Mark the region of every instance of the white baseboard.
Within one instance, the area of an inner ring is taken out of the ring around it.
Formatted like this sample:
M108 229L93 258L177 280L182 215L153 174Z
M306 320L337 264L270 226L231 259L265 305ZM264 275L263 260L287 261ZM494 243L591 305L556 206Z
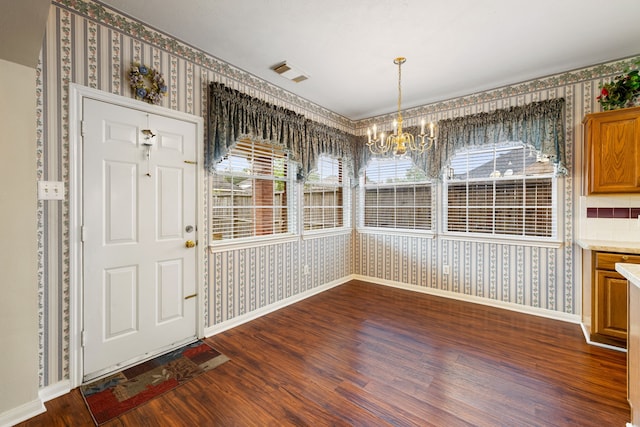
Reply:
M0 427L11 426L29 419L47 411L44 403L70 392L71 391L70 382L69 380L64 380L51 385L50 385L39 390L38 395L38 399L16 408L14 408L4 413L0 414Z
M40 399L45 403L51 400L70 392L71 390L71 382L67 379L48 386L40 389L39 394Z
M609 349L618 351L626 353L627 349L619 347L609 345L597 342L591 341L589 331L587 327L584 323L580 323L581 328L586 342L591 345Z
M230 320L205 329L205 336L208 337L228 330L309 297L345 283L351 280L359 280L376 284L453 299L484 305L561 321L582 325L580 316L576 314L569 314L541 308L527 306L484 298L431 288L426 288L372 277L357 275L351 275L275 303L263 308L234 318Z
M532 315L578 324L580 324L580 315L564 313L546 309L522 305L469 295L432 288L414 286L404 283L386 280L378 278L358 275L352 275L353 279L417 292L453 299L489 306Z
M212 336L238 326L295 303L332 288L343 284L351 280L353 276L346 276L346 277L336 280L296 295L274 303L262 308L240 316L235 317L227 321L212 326L205 329L204 333L205 337Z
M27 420L46 411L45 407L42 400L38 398L38 399L29 402L0 414L0 427L6 427L13 426L19 423Z

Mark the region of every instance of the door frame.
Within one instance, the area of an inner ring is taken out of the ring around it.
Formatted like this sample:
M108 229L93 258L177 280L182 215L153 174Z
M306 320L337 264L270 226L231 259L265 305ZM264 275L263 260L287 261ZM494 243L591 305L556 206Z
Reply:
M146 103L141 101L83 86L70 82L69 89L69 231L70 272L69 277L69 359L70 385L72 389L81 385L83 377L83 351L82 347L83 315L83 259L81 235L83 200L83 153L81 121L83 116L83 99L88 98L123 107L196 124L196 160L197 164L196 181L196 210L197 238L200 242L196 247L196 289L197 293L196 312L196 334L198 338L204 338L205 302L204 294L205 288L204 272L205 268L205 250L207 241L205 232L203 208L206 206L204 190L204 119L201 117Z

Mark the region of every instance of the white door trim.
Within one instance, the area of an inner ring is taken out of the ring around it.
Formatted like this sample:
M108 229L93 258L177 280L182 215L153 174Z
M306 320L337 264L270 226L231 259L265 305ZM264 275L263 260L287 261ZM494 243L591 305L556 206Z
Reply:
M204 201L204 122L203 118L136 100L71 83L69 89L69 152L70 160L69 179L69 202L70 264L69 339L69 364L71 389L81 385L83 376L83 366L81 334L83 327L83 273L83 266L81 236L83 198L82 189L82 135L81 122L83 115L83 99L88 98L157 115L164 116L196 124L196 146L197 164L196 189L197 237L200 242L196 247L197 253L196 286L198 297L196 316L196 333L199 338L204 337L204 268L206 242L203 211Z

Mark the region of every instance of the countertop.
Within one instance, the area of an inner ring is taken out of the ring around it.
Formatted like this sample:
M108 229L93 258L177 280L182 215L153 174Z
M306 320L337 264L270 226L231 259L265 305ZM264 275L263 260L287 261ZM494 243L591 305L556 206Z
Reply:
M640 242L636 241L631 242L588 239L576 239L578 245L584 249L610 252L614 252L634 254L640 254Z
M616 271L623 275L630 283L640 288L640 264L616 263L615 265Z

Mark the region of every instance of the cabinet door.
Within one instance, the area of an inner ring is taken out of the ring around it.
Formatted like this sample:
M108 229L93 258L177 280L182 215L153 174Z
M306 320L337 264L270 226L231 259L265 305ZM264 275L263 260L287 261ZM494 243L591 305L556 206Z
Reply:
M585 121L585 126L587 146L587 158L588 194L595 193L629 193L640 192L640 108L630 108L626 109L588 115Z
M617 272L613 271L596 270L596 279L595 284L596 288L595 327L595 333L617 339L622 340L626 340L627 336L627 280Z

